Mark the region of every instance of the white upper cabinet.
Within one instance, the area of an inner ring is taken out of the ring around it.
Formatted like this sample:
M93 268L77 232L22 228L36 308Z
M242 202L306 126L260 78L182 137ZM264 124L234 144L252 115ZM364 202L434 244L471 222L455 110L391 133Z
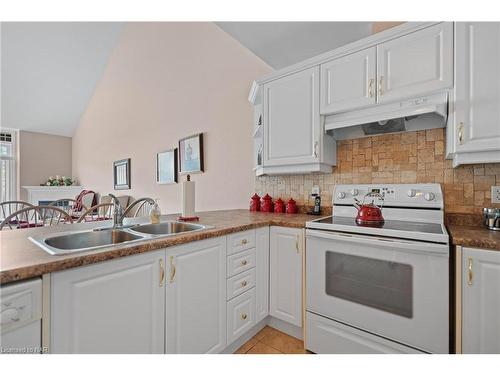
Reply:
M276 227L272 226L270 230L270 315L284 321L300 327L302 326L302 263L303 229Z
M456 74L453 123L448 134L448 144L454 154L454 165L473 163L494 162L500 162L500 22L458 22L455 27L456 39L455 52Z
M376 47L372 47L367 49L333 60L321 65L321 114L330 114L364 106L375 104L376 100Z
M166 354L173 354L177 353L188 354L219 353L226 347L226 237L219 237L214 239L199 241L176 247L167 251L167 280L166 293L167 297L166 320Z
M264 152L264 166L276 166L294 164L315 163L319 158L319 130L320 126L319 109L319 67L313 67L271 82L264 85Z
M464 248L463 252L462 301L462 352L471 354L484 353L493 353L500 354L500 252L489 250L470 249Z
M165 325L164 327L165 291L164 271L165 263L165 250L127 257L88 266L53 273L51 277L51 325L50 352L55 353L164 353Z
M428 93L439 90L449 88L453 85L453 23L445 22L424 29L377 45L377 94L379 103L388 102Z

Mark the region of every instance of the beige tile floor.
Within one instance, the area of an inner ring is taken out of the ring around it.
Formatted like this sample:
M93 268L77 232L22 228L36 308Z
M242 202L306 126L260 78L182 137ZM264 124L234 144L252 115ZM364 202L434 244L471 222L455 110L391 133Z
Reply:
M310 353L304 349L303 341L295 338L271 327L266 326L253 337L240 347L234 354L305 354Z

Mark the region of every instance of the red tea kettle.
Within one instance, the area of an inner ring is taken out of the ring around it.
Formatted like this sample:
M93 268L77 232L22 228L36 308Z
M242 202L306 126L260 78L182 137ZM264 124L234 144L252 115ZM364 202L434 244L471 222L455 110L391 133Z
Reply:
M358 212L355 220L357 224L362 225L380 225L384 223L384 219L382 215L382 207L384 199L381 194L377 193L370 192L365 195L362 203L354 197L355 202L354 205ZM383 202L379 207L374 203L374 199L371 200L373 201L369 204L364 204L366 197L373 198L378 198Z

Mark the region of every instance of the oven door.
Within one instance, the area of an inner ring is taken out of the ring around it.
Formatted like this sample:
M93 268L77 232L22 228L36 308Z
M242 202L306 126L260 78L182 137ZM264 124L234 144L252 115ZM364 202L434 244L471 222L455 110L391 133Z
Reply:
M339 321L395 341L432 353L449 353L449 245L321 231L307 229L306 277L307 287L307 310L314 313Z

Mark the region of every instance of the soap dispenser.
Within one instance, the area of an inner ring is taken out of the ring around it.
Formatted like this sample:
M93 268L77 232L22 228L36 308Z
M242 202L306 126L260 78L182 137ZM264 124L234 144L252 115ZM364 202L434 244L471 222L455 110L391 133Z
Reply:
M159 206L158 203L158 199L155 199L155 202L152 208L151 209L150 214L151 224L159 224L160 222L161 211Z

